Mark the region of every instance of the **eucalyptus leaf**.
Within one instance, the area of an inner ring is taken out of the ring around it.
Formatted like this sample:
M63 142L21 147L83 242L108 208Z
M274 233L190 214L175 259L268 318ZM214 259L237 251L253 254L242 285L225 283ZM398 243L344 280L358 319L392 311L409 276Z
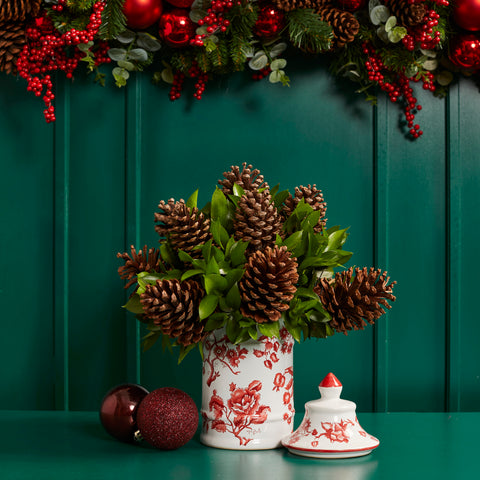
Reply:
M153 36L146 32L139 32L137 38L137 45L142 48L149 52L155 52L161 49L161 43Z
M271 62L270 67L272 71L276 70L280 70L286 67L287 63L288 62L284 59L276 59Z
M282 76L283 78L284 72L281 70L273 70L269 75L269 82L272 83L278 83L282 81Z
M453 80L453 74L449 71L445 70L436 75L436 81L442 86L448 86Z
M117 62L119 67L128 71L134 71L135 69L135 65L132 63L126 60L120 60Z
M423 68L424 68L429 71L433 71L437 69L439 64L438 60L434 59L429 59L422 63Z
M284 41L273 46L271 50L270 51L270 57L273 58L277 57L278 56L284 52L287 48L287 45ZM285 64L286 66L286 62L285 60ZM285 67L281 67L279 68L283 68Z
M126 59L126 50L121 48L112 48L108 50L108 54L111 59L112 60L118 62L116 61L121 61Z
M404 27L396 27L394 28L389 33L388 31L388 36L389 40L393 43L397 43L401 41L407 34L407 29Z
M174 80L174 76L173 72L171 68L166 68L161 71L161 77L164 82L169 84L173 84Z
M134 48L127 53L127 59L142 62L146 62L148 59L148 54L146 50L142 48Z
M373 24L375 25L379 25L386 22L390 16L390 11L387 6L381 5L376 5L370 12L370 18Z
M259 51L252 57L248 64L251 69L254 70L260 70L264 68L268 65L268 58L264 51Z
M387 33L391 31L397 24L397 20L395 16L390 16L387 20L385 24L385 30Z
M117 39L120 43L127 44L132 43L135 39L135 32L126 29L116 37L116 41Z

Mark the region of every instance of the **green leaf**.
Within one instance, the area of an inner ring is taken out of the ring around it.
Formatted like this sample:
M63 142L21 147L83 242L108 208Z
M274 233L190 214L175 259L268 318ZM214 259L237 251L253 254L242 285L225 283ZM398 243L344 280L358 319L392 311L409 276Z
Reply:
M258 333L256 325L248 328L248 333L251 339L256 340L258 339Z
M229 319L226 325L226 333L229 340L234 344L238 343L238 340L241 333L241 328L237 321L233 318L229 318Z
M225 276L226 281L227 280L228 284L227 288L229 289L237 282L241 279L244 273L244 269L242 268L236 268L236 269L229 270Z
M217 312L219 313L214 313L210 315L205 325L205 330L208 331L212 331L217 329L223 327L229 315L223 312Z
M208 262L207 265L205 273L208 275L209 274L219 274L220 272L218 264L215 258L212 256Z
M341 230L338 230L328 235L328 242L327 246L325 250L335 250L340 248L345 242L348 236L347 231L349 229L345 229Z
M285 68L287 64L287 61L284 59L277 58L271 62L270 67L272 71L281 70Z
M148 55L147 51L142 48L135 48L131 50L130 50L127 55L128 60L130 60L142 62L146 62L148 59Z
M140 301L140 296L137 294L133 294L127 302L123 307L124 308L133 313L138 314L144 313L143 306Z
M228 284L227 280L223 276L219 274L207 274L205 277L205 288L207 295L214 294L220 294L227 288Z
M211 221L210 231L216 243L222 247L225 247L230 238L230 237L227 231L223 226L220 221L216 220Z
M290 194L291 193L287 190L282 190L284 191L279 192L275 195L272 195L275 206L278 208L283 204L286 199Z
M270 337L276 336L278 339L280 336L279 327L279 323L277 322L267 322L269 323L258 324L258 328L261 334Z
M132 63L128 61L124 60L120 60L116 63L118 63L118 67L119 67L126 70L130 72L135 70L135 65Z
M299 287L301 288L297 288L297 290L295 294L295 296L300 297L304 297L313 299L318 300L318 296L313 290L305 288Z
M182 281L182 282L196 275L204 273L203 270L199 269L190 269L192 270L188 270L182 274L180 281Z
M199 190L197 189L188 199L186 205L188 208L192 209L197 208L198 194Z
M145 352L151 348L155 344L158 339L163 334L160 332L150 332L144 336L142 340L143 353L144 352Z
M201 249L202 253L202 255L207 263L209 262L212 254L212 246L213 242L211 239L203 245Z
M248 242L238 241L233 246L230 253L230 256L232 264L235 267L242 265L244 265L246 261L245 252L248 246Z
M241 297L239 289L237 284L234 284L230 290L228 292L226 298L227 303L231 308L235 310L239 309L241 302Z
M301 230L300 230L287 237L283 243L284 246L287 246L287 249L292 252L297 246L301 243L303 235L303 231Z
M142 48L149 52L153 52L158 51L161 47L160 42L154 37L150 34L146 32L137 32L137 45Z
M189 352L198 346L196 344L192 344L187 346L182 345L179 353L178 364L180 364Z
M244 189L240 186L238 184L234 183L233 188L233 194L237 197L242 197L244 194Z
M178 255L180 260L185 263L193 263L193 258L187 253L182 250L178 250Z
M199 316L201 320L209 317L215 310L218 304L218 296L211 294L205 296L201 301L199 307Z
M175 256L173 251L166 243L162 243L160 246L160 253L163 260L172 266L175 265L176 261Z
M228 206L228 201L223 192L217 187L212 196L211 203L211 220L219 220L222 225L226 226L228 222L228 215L229 211Z

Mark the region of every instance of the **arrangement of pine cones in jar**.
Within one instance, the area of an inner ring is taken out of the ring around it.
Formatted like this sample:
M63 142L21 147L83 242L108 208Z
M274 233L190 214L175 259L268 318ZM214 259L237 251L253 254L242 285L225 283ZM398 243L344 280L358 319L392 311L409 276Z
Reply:
M258 170L244 163L241 169L236 165L223 175L208 204L201 209L197 205L197 191L187 201L170 199L159 203L159 211L155 213L156 230L160 237L160 248L144 248L138 251L132 245L131 252L117 254L125 263L118 269L120 277L127 281L126 288L135 286L126 307L150 330L143 340L147 349L158 339L180 348L181 358L202 341L210 331L224 327L231 342L237 343L262 336L279 336L280 327L285 326L297 341L311 337L324 338L338 332L363 329L368 323L372 324L392 306L387 302L396 300L391 290L396 282L390 283L386 273L374 268L350 268L334 274L334 270L347 262L352 254L342 249L347 236L346 230L338 227L327 228L326 207L322 192L314 185L298 186L293 193L270 187Z

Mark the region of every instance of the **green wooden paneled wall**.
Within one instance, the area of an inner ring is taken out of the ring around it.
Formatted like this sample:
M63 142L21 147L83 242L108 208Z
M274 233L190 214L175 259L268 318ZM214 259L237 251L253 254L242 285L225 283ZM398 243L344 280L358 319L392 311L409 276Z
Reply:
M0 79L1 200L0 297L2 309L0 408L96 410L106 390L125 381L140 382L150 389L168 385L184 389L200 402L201 362L195 353L178 366L175 358L157 348L141 354L139 347L142 332L131 316L120 308L127 298L116 272L119 264L115 254L131 245L156 245L153 216L160 199L187 197L199 186L201 203L206 201L222 173L232 165L247 161L260 168L270 182L291 189L300 184L316 183L327 199L329 225L351 226L347 248L355 252L351 265L384 267L397 282L395 308L372 329L295 346L295 399L297 410L317 395L316 386L326 373L333 370L344 384L344 396L357 402L359 411L435 411L480 409L480 324L477 304L478 240L480 229L480 170L478 125L480 97L475 87L465 81L452 88L449 98L442 101L417 91L424 108L417 120L423 122L424 138L412 143L399 134L400 110L381 97L378 108L372 108L345 86L336 84L321 67L312 72L300 64L291 72L292 88L284 88L237 77L219 79L210 85L201 103L186 98L171 104L165 90L151 85L147 76L133 78L126 89L102 88L79 76L74 83L58 81L56 125L46 125L42 118L40 101L26 93L24 82L3 75Z

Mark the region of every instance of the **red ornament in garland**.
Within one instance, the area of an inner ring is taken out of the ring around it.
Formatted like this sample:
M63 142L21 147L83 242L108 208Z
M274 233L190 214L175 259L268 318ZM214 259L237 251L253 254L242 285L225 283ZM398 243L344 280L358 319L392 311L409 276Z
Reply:
M268 5L260 9L254 29L256 35L262 38L271 38L280 34L285 25L285 17L282 11L281 11L272 5Z
M456 24L462 28L466 30L472 31L476 31L480 30L480 0L455 0L455 2L452 2L453 10L453 17Z
M178 8L190 8L193 3L193 0L167 0L170 4Z
M155 390L145 397L138 408L137 415L137 421L140 432L143 438L154 447L164 450L171 450L179 448L191 440L198 426L199 417L197 408L192 398L184 392L178 389L170 387L164 387Z
M347 11L352 12L356 11L364 7L366 3L366 0L338 0L338 4L340 8Z
M449 57L452 62L459 67L469 69L475 69L480 68L480 37L474 34L462 34L464 35L459 35L453 38L450 43L450 48Z
M170 47L183 47L188 45L195 35L195 25L189 17L189 11L185 9L174 9L163 14L160 19L159 26L159 35Z
M127 26L134 30L142 30L149 27L159 20L163 10L163 5L162 0L125 0L123 11L127 20Z
M108 433L120 441L133 443L135 438L135 433L138 429L136 419L136 415L139 404L150 393L144 388L135 384L124 384L113 388L106 394L102 402L100 410L100 419L103 426Z

